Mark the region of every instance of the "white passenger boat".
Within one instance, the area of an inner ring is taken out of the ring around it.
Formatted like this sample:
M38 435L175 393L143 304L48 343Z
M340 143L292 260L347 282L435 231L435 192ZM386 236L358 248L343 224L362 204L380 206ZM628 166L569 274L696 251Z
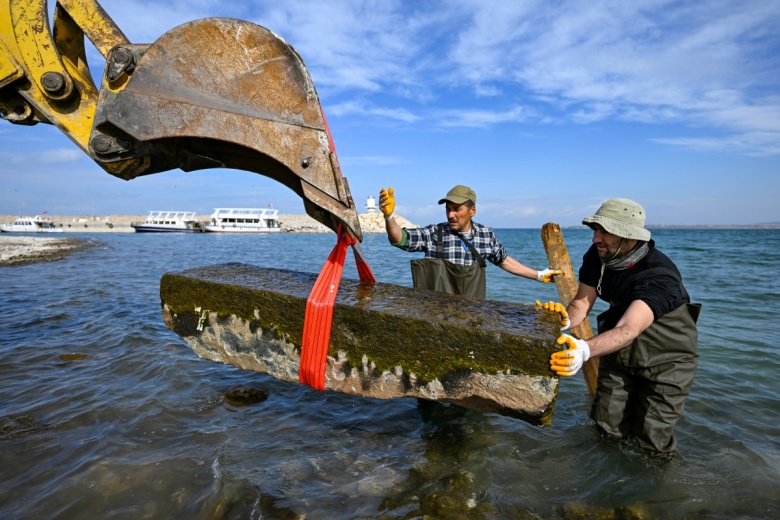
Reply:
M130 224L136 232L201 232L203 230L197 220L195 212L185 211L151 211L144 222L135 222Z
M54 223L51 219L45 218L37 215L33 217L18 217L13 224L4 224L0 225L0 231L5 232L38 233L48 233L63 232L62 227L56 227Z
M278 210L272 209L242 208L216 208L212 215L209 222L203 226L205 231L210 232L233 233L272 233L280 231L280 223L278 217Z

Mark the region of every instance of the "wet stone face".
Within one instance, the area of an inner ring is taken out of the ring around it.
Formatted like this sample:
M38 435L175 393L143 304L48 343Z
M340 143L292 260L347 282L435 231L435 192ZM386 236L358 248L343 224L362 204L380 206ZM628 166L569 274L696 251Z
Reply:
M505 414L540 424L549 424L558 388L558 379L548 368L549 355L558 348L555 343L560 324L556 315L528 305L469 298L381 283L371 284L345 279L340 284L334 309L326 371L325 389L375 398L415 397L450 402L466 407ZM199 357L271 374L279 379L297 382L306 301L317 277L312 274L235 264L223 264L163 275L161 282L161 298L166 325L187 341Z

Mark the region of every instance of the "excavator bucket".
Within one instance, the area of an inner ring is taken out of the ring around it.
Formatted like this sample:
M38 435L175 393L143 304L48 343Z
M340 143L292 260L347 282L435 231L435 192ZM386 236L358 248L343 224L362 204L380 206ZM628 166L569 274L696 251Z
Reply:
M228 168L256 172L281 182L303 198L306 213L336 232L342 224L349 234L362 241L359 219L347 182L343 177L318 96L303 60L290 45L264 27L234 19L211 18L193 21L172 29L150 45L131 44L96 0L58 0L54 12L53 32L49 30L46 0L0 0L0 117L16 124L50 123L57 126L106 171L124 180L174 169L189 171L211 168ZM86 65L84 38L89 38L107 62L99 91Z
M98 161L131 165L128 169L116 168L111 174L127 179L177 168L188 171L210 168L231 168L259 173L280 182L302 197L308 214L335 231L341 222L361 241L362 235L356 209L346 180L342 174L319 99L311 78L301 58L289 44L265 28L248 22L232 19L210 18L190 22L170 30L150 46L124 45L113 48L108 57L90 142L90 150ZM148 162L123 162L137 157L148 157Z

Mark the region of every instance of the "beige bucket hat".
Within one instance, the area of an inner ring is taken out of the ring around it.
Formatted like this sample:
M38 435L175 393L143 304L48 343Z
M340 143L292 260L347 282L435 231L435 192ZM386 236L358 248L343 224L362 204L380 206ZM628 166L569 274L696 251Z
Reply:
M644 241L649 241L652 233L644 227L646 215L643 207L632 200L620 198L614 198L604 202L594 215L583 219L582 223L586 225L599 224L607 232L623 238Z

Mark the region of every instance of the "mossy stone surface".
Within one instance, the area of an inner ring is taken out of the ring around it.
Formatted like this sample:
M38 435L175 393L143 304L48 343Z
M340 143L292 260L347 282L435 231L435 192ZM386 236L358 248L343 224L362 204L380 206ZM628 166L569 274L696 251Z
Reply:
M554 344L560 330L555 316L531 305L470 298L382 283L368 284L344 278L340 284L334 312L329 355L335 357L339 350L346 352L351 364L358 367L364 355L381 371L400 366L424 382L462 370L490 373L504 372L551 376L548 364L550 354L559 348ZM161 299L179 317L177 334L195 336L198 316L195 307L217 313L221 317L235 315L300 347L306 302L317 275L286 270L259 268L242 264L224 264L165 274L161 281ZM182 319L189 314L192 319Z
M325 389L373 398L413 397L454 403L469 408L515 416L536 424L549 425L558 391L558 377L548 368L550 354L559 349L555 342L560 330L559 316L532 305L478 299L381 283L369 284L343 278L336 297L326 364ZM160 291L165 325L187 341L199 357L273 375L279 379L297 382L307 299L317 278L314 274L236 264L222 264L163 275Z

